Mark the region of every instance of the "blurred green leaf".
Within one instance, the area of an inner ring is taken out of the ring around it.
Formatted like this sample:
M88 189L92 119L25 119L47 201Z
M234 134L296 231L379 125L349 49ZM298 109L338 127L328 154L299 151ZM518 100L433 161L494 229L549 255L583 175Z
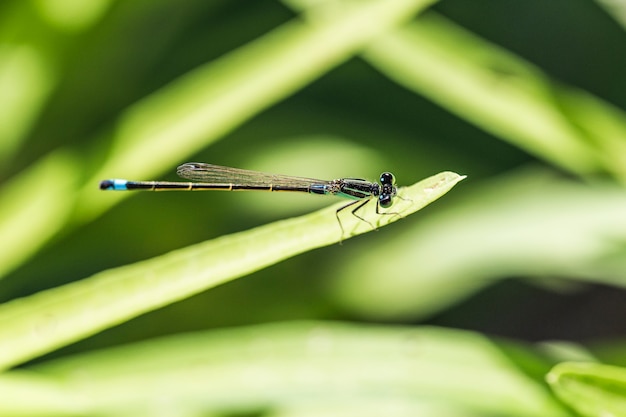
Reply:
M604 7L607 13L609 14L626 29L626 3L618 0L595 0L600 6Z
M570 416L549 394L542 381L528 378L496 343L475 333L433 328L383 327L334 323L292 322L174 336L113 349L85 354L32 367L30 371L56 382L85 402L93 413L118 416L121 411L147 416L162 412L163 402L176 415L176 410L217 411L223 412L277 410L288 408L316 409L324 414L353 407L358 410L365 405L397 415L408 415L407 411L420 411L416 415L448 416L456 408L458 415L500 415L525 417Z
M76 187L79 175L77 163L72 156L56 151L30 167L23 173L5 184L0 190L0 237L5 244L0 252L0 280L5 273L33 255L51 237L57 235L70 220L74 203L72 190ZM41 179L54 179L54 183L47 181Z
M595 417L600 416L621 416L626 415L626 368L605 365L593 363L566 362L556 365L550 372L546 378L552 389L563 402L583 416Z
M0 391L2 395L0 399L0 415L13 417L30 416L84 416L88 410L82 394L66 386L55 379L24 371L5 373L0 374Z
M41 52L34 45L4 45L0 44L0 89L3 98L0 102L0 159L4 160L15 152L41 110L52 89L54 83L52 71Z
M5 1L0 19L0 91L2 95L0 102L0 160L5 162L11 159L28 139L28 135L46 109L51 96L62 81L64 70L69 61L67 53L80 39L81 32L89 29L99 22L113 1L109 0L97 0L86 2L74 0L34 0L29 2L17 1Z
M41 16L48 22L61 30L68 31L77 31L83 29L92 25L101 18L114 1L112 0L91 0L87 2L76 0L36 0L35 3Z

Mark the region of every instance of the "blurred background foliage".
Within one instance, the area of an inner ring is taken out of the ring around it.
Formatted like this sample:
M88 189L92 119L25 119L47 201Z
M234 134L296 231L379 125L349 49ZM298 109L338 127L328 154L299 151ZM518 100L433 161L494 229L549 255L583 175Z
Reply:
M4 0L0 5L0 235L2 239L0 300L4 302L84 278L99 271L153 257L194 243L311 211L330 202L315 196L210 193L112 194L98 191L98 180L108 178L175 180L175 166L190 160L317 178L364 177L374 180L382 170L394 171L400 185L449 169L469 177L448 196L415 215L379 232L308 253L115 327L50 355L56 357L182 332L301 319L412 325L430 324L530 342L558 339L595 346L606 363L624 363L626 260L626 67L625 8L620 2L573 0L389 1L311 1L93 0Z

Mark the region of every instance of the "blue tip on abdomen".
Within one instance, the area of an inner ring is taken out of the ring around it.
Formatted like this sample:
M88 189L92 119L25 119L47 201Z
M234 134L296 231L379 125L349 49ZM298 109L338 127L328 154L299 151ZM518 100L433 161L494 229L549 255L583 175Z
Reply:
M127 185L128 181L126 180L118 179L115 179L111 180L104 180L100 182L100 189L103 190L111 190L118 191L122 190L123 191L128 190Z

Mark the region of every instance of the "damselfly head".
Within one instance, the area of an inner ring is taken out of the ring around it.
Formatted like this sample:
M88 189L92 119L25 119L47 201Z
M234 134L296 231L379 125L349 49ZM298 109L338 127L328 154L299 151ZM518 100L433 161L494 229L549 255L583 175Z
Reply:
M379 205L384 208L387 208L391 206L392 204L392 198L393 198L392 194L383 194L379 195Z
M389 172L383 172L380 177L380 180L381 184L386 185L394 185L396 180L395 181L395 177L393 174Z

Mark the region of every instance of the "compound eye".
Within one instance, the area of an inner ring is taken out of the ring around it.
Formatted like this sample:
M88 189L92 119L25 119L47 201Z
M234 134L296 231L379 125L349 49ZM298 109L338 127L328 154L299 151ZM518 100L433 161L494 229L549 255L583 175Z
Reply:
M379 196L379 205L384 208L387 208L391 206L392 204L392 199L391 195L385 194L383 194Z
M388 172L383 172L380 177L380 180L381 184L391 184L391 185L395 184L395 177L392 173Z

